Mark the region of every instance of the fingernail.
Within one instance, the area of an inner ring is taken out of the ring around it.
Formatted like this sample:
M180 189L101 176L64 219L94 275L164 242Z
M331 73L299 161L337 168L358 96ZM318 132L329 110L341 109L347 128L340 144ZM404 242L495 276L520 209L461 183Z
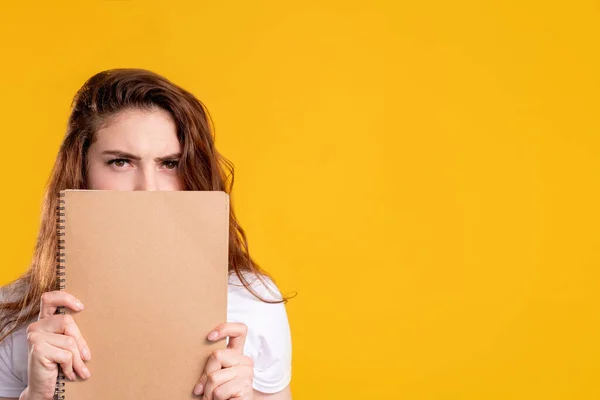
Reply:
M88 368L84 366L82 370L84 375L84 378L87 379L91 376L91 374Z
M211 340L213 340L217 338L219 334L219 332L218 331L214 331L212 332L208 335L208 339Z
M77 299L76 299L75 303L78 310L83 310L84 308L83 304Z
M72 381L76 381L77 377L76 373L75 372L71 372L71 374L70 378Z
M84 347L81 352L84 360L89 361L91 359L91 355L89 349L86 347Z
M195 395L199 395L202 394L203 389L203 385L202 383L198 383L194 388L193 392Z

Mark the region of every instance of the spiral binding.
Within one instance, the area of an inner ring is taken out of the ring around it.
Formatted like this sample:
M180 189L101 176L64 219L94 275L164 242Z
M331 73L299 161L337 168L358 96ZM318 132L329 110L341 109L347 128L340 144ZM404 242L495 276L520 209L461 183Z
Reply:
M65 257L65 238L64 240L65 230L65 193L59 193L58 205L56 210L57 242L56 265L56 290L64 290L65 288ZM65 400L65 375L60 365L58 365L58 374L55 386L54 400ZM54 314L65 314L65 310L63 306L59 306Z

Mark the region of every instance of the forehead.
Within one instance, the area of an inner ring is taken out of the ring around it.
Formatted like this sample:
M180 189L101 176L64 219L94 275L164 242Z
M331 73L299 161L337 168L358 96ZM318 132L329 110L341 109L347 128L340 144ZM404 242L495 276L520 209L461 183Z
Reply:
M180 144L177 137L177 131L175 123L170 113L160 108L155 108L150 110L130 109L121 111L109 119L96 133L94 143L97 148L125 151L135 153L175 152L180 151Z

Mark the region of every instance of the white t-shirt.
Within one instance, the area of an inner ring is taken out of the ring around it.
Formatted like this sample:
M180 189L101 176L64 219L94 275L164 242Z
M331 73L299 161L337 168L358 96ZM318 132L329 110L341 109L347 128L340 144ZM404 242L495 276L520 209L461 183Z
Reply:
M248 331L243 353L254 361L254 373L253 388L263 393L275 393L284 389L291 380L291 335L286 311L284 303L271 304L263 302L251 294L241 283L237 275L233 274L229 277L227 315L227 322L241 322L247 325ZM0 397L18 398L27 385L28 346L25 331L27 327L23 327L13 333L0 343ZM265 299L279 300L280 292L270 279L264 278L274 295L253 275L245 274L258 294Z

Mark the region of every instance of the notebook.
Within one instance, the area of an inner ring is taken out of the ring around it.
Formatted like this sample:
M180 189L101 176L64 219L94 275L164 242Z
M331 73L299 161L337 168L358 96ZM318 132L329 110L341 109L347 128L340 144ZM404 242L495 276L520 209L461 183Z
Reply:
M229 195L219 191L107 191L67 190L61 192L57 211L58 235L57 285L80 299L85 308L79 313L62 308L61 312L72 314L91 350L92 359L85 363L92 375L88 380L69 381L59 372L56 398L70 400L192 399L194 386L203 371L208 357L214 350L227 347L225 341L209 342L205 337L219 324L227 321L228 244L229 238Z

